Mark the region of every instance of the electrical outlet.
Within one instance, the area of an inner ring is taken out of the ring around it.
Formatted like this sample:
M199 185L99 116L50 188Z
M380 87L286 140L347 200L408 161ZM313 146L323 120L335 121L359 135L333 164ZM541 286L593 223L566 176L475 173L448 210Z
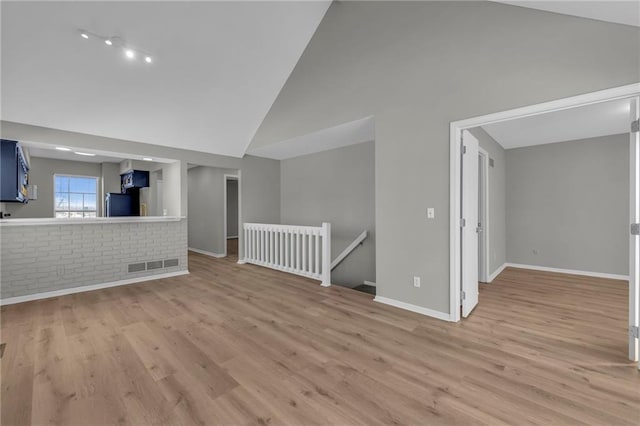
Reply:
M413 283L414 287L419 288L420 288L421 284L421 278L417 276L414 276L413 279Z

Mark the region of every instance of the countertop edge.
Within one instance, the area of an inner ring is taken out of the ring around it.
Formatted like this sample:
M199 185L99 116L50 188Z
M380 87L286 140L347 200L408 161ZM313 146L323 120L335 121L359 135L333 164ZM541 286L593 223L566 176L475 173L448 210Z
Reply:
M29 226L58 225L77 225L100 224L144 223L165 222L175 222L187 218L184 216L147 216L141 217L136 216L132 217L104 217L80 219L44 218L27 218L5 219L0 219L0 227L9 226Z

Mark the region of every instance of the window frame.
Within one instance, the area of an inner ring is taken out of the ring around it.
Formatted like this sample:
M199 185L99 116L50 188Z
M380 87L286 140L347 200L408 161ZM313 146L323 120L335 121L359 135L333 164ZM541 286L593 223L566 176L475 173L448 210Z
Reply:
M100 176L80 175L64 173L54 173L52 180L53 185L52 189L53 201L53 218L57 218L56 214L58 211L56 207L56 178L59 177L95 179L96 193L95 191L96 198L96 202L95 217L100 217L100 198L99 194L100 186ZM94 210L71 210L70 208L65 211L70 215L67 219L71 219L71 212L82 212L84 216L80 219L90 219L94 217L85 217L84 214L86 212L94 212ZM72 194L72 192L66 192L66 194ZM88 193L78 193L81 194L90 194Z

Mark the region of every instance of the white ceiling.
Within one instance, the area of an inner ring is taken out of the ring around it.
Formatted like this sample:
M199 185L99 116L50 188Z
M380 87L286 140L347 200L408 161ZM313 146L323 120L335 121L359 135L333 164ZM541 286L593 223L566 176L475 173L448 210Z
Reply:
M497 2L563 14L604 21L636 26L640 26L640 0L624 0L620 1L612 0L599 1L595 0L564 0L542 1L517 0L515 1L495 1Z
M630 131L630 100L625 100L607 102L519 119L511 120L483 126L484 130L506 149L583 139L624 133Z
M247 153L249 154L278 160L282 160L352 145L365 142L373 141L375 138L375 123L373 117L367 117L362 119L353 121L305 135L297 137L278 143L258 148Z
M12 121L96 135L241 157L315 31L330 4L329 0L304 2L2 2L2 47L2 120ZM98 40L84 40L79 35L78 28L107 36L119 36L131 46L152 53L154 60L152 65L126 60L122 53Z

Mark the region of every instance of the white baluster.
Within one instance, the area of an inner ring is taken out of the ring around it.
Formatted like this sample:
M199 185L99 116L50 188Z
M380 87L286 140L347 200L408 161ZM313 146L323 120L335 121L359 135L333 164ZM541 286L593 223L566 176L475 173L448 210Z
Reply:
M322 281L321 285L327 287L331 285L331 223L323 223L322 229L323 235L323 240L322 273Z

